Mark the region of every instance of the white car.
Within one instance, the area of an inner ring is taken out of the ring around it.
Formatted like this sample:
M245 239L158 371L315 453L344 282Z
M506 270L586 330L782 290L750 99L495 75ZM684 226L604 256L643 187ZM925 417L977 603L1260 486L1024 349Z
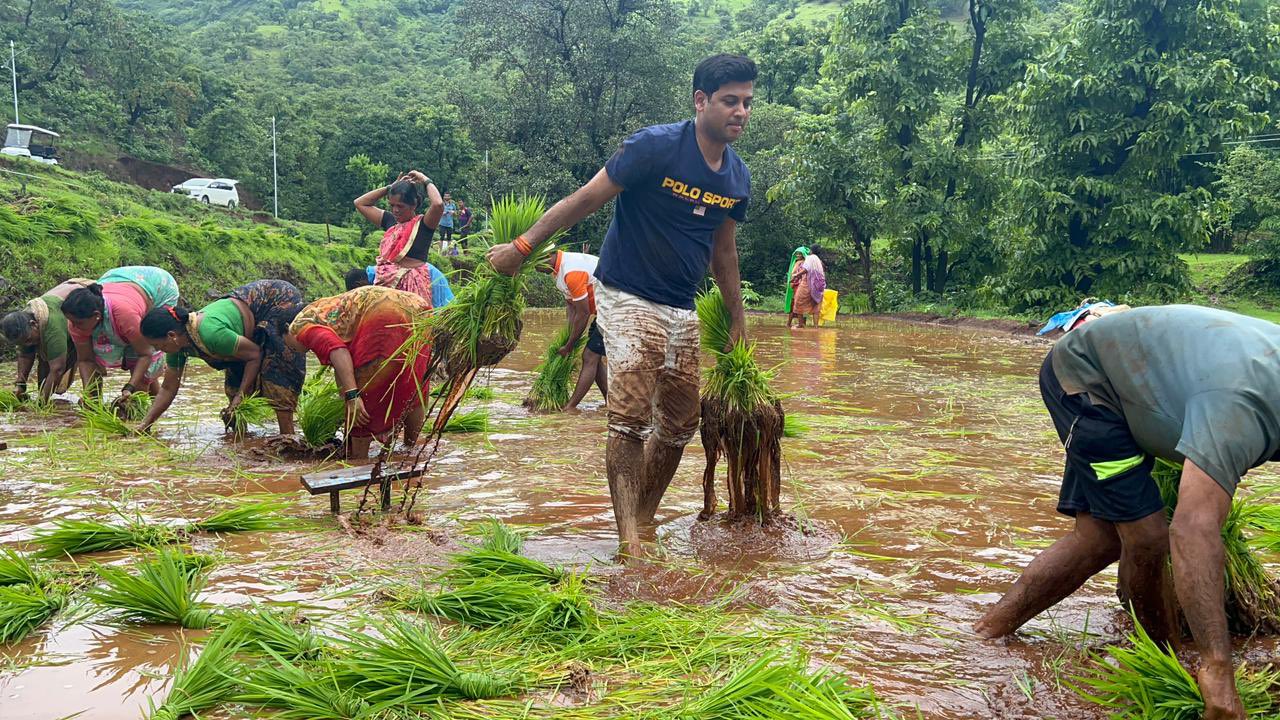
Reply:
M172 188L173 193L185 194L206 204L218 205L233 208L239 206L240 200L236 187L239 181L222 178L215 179L199 178L194 178Z

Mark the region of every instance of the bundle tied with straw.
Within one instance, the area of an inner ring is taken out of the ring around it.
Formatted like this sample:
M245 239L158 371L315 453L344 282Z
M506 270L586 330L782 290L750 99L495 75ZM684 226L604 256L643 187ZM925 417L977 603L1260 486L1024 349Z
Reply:
M546 412L557 412L563 409L568 402L572 392L572 379L586 341L585 334L579 338L568 355L561 355L559 350L568 343L572 328L565 326L558 331L544 353L543 359L536 369L537 376L524 403L525 407Z
M704 508L699 519L709 519L715 510L715 470L720 452L724 453L728 463L729 517L753 517L766 524L780 511L781 451L780 441L784 430L784 413L779 399L770 386L773 373L760 368L754 357L754 346L740 340L730 346L731 317L719 288L714 287L696 298L696 310L700 321L702 345L716 363L706 371L701 403L701 439L708 459L704 474Z
M1225 594L1228 625L1232 633L1243 636L1259 634L1280 634L1280 584L1272 577L1255 551L1254 545L1271 550L1280 540L1280 519L1273 505L1262 500L1243 497L1236 494L1221 531L1224 548L1225 568ZM1167 517L1171 522L1177 506L1181 467L1163 460L1157 460L1152 474L1166 506Z

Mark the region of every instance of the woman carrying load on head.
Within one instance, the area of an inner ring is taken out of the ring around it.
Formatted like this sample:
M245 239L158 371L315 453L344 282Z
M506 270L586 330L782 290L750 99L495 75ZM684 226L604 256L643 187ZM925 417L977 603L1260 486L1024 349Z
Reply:
M13 311L0 320L0 333L10 343L18 346L17 374L14 388L20 398L26 398L28 389L27 382L33 367L37 369L38 397L41 402L48 402L51 396L65 392L71 385L76 365L75 349L69 335L67 322L62 310L62 303L72 291L94 284L90 279L74 278L57 285L38 298L32 299L20 310Z
M431 311L430 302L415 294L375 285L362 287L336 296L319 299L306 306L290 325L287 341L296 350L311 350L323 365L333 367L339 390L346 403L347 418L346 447L348 458L367 459L371 438L376 437L383 443L391 442L390 432L403 417L407 445L415 442L425 420L423 401L427 393L426 373L430 356L429 341L418 351L404 352L411 335L411 324Z
M354 201L356 208L366 219L382 228L385 232L379 247L374 284L414 293L430 301L432 280L427 261L432 239L442 216L444 205L439 189L422 173L414 169L388 186L370 191ZM416 214L425 194L429 202L428 209L421 215ZM387 198L389 212L378 208L376 204L383 197Z
M167 410L178 393L188 357L198 357L215 369L224 370L224 389L230 403L222 412L223 421L230 425L232 413L245 398L256 393L265 397L275 411L281 436L294 433L293 419L306 372L306 353L289 347L284 340L289 325L304 306L302 294L295 286L283 280L268 279L249 283L195 312L174 308L154 308L143 319L140 330L150 343L166 353L166 368L161 390L139 428L145 432Z
M135 392L145 390L154 395L159 391L158 379L164 364L164 354L152 347L140 331L141 319L155 307L176 307L179 299L179 288L172 275L163 269L147 266L127 266L109 271L88 287L73 290L62 305L76 350L78 366L87 397L96 398L101 396L101 380L107 369L122 368L130 371L130 378L113 405L120 406Z
M805 327L806 315L813 312L812 301L808 288L808 280L805 262L810 253L809 248L801 246L796 248L791 257L788 273L788 287L787 291L785 309L788 314L787 327L791 329L793 320L799 317L799 327Z

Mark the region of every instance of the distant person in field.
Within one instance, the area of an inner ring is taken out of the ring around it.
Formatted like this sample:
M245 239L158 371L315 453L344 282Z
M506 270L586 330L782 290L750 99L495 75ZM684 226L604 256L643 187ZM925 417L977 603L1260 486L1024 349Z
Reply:
M110 270L89 286L71 291L62 306L76 350L77 363L88 399L100 399L101 381L108 369L119 368L129 371L130 377L112 406L122 406L133 393L145 391L154 396L159 392L159 378L164 366L164 353L153 347L140 331L141 319L153 308L175 308L179 300L179 288L172 274L160 268L147 266L129 266Z
M1221 530L1240 479L1250 469L1280 458L1280 325L1202 306L1173 305L1138 308L1093 319L1062 337L1048 354L1040 370L1040 391L1067 454L1057 509L1075 520L1073 530L1039 554L996 605L974 627L984 639L1006 636L1073 593L1093 576L1119 561L1119 595L1130 599L1138 622L1157 643L1178 642L1181 630L1176 610L1179 602L1202 659L1196 678L1205 702L1205 719L1244 718L1236 687L1224 595L1224 550ZM1151 473L1157 456L1183 467L1172 525L1166 523L1166 505Z
M304 306L303 296L295 286L285 280L267 279L243 285L198 311L166 307L154 308L143 317L141 332L153 346L166 353L166 367L160 392L138 428L145 433L168 410L180 389L189 357L197 357L214 369L224 371L224 390L228 403L221 417L229 426L233 411L249 396L259 394L268 401L276 414L280 434L286 436L294 434L294 417L306 373L306 354L289 347L283 339L289 325Z
M458 207L452 198L451 193L445 192L443 199L443 214L439 223L441 245L442 251L447 251L452 242L457 218Z
M30 300L23 309L10 312L0 322L0 334L18 349L17 369L14 387L19 399L28 398L28 382L32 368L37 370L37 389L40 402L48 402L53 395L65 393L72 383L76 366L75 346L70 336L66 319L62 312L62 303L72 291L93 284L93 280L78 278L61 283L37 298Z
M826 287L825 268L818 254L819 248L815 246L811 249L803 247L797 248L793 256L793 266L790 274L788 299L790 303L788 321L789 329L793 320L798 318L800 328L805 328L807 316L812 315L814 328L818 326Z
M467 239L471 232L472 212L463 200L459 200L456 232L458 236L460 245L465 249L467 245Z
M699 325L693 303L710 266L731 315L731 337L734 342L745 336L745 324L735 236L737 223L744 220L750 193L750 172L729 145L740 137L751 114L756 65L745 56L721 54L703 60L693 72L692 95L695 119L645 128L628 137L591 181L555 205L515 242L490 247L487 258L497 271L513 275L538 243L560 229L572 226L616 198L613 219L603 244L595 274L598 318L609 360L609 435L606 465L622 556L641 554L640 527L651 522L699 421Z
M585 331L588 336L575 389L564 410L574 410L585 396L594 382L607 402L608 386L607 368L604 359L607 354L603 339L596 321L596 304L595 300L597 257L589 254L558 251L552 255L549 263L537 269L554 276L556 285L566 300L570 335L567 342L557 352L563 357L569 357Z
M354 201L355 207L367 219L385 231L380 243L374 279L375 284L417 294L430 302L432 295L432 277L427 261L434 234L441 220L444 204L439 191L429 178L419 171L413 169L390 185L370 191ZM428 203L426 211L422 215L417 214L425 196ZM389 210L383 210L376 205L385 196Z

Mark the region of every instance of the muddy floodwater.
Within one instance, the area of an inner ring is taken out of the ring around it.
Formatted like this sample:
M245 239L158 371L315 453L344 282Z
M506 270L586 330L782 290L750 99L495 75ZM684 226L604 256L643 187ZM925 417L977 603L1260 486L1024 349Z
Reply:
M1101 718L1065 686L1087 650L1121 638L1128 628L1114 597L1114 572L1106 573L1005 643L977 642L967 629L1037 552L1070 526L1054 510L1062 458L1060 446L1039 401L1035 374L1048 346L1031 338L888 321L842 320L837 326L788 332L777 317L752 317L750 330L763 365L775 368L785 409L807 427L802 436L783 440L783 504L813 531L811 540L746 543L694 520L701 506L702 451L697 441L690 445L651 536L662 552L663 566L621 570L612 564L616 543L604 469L605 413L594 389L578 414L532 415L520 406L538 357L564 315L531 311L519 349L481 382L496 391L493 399L465 403L490 409L489 433L447 436L417 504L426 522L375 535L352 536L328 515L328 498L301 493L298 476L317 465L267 460L254 440L230 444L220 433L221 377L200 366L159 428L164 446L146 440L110 441L77 426L68 405L51 415L0 414L0 436L10 447L0 454L0 545L23 549L35 530L59 517L107 518L116 510L162 521L192 520L207 514L221 496L266 492L288 498L298 525L283 532L196 537L193 547L220 555L202 599L231 606L265 601L325 617L368 602L381 582L435 570L463 527L489 515L533 530L526 552L550 562L590 568L616 596L704 602L731 594L742 613L758 609L822 619L827 627L812 656L873 687L884 700L927 718ZM128 625L70 612L16 645L0 649L0 719L137 718L167 683L184 631L154 625ZM360 491L347 491L343 510L357 506ZM1268 644L1252 643L1251 656L1272 652ZM113 563L129 552L87 557ZM13 365L0 368L7 384Z

